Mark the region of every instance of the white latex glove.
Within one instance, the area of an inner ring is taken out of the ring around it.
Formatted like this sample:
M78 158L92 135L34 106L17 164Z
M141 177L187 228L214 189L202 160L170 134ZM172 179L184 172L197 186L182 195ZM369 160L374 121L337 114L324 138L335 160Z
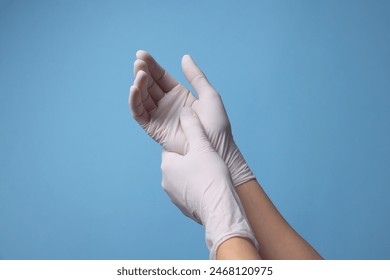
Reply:
M163 146L165 150L185 155L189 146L179 123L179 116L183 106L191 106L198 116L204 128L206 134L212 145L228 166L233 181L233 185L237 186L255 178L235 143L232 135L230 123L220 96L210 84L204 74L193 61L189 55L185 55L182 60L182 68L188 80L198 94L199 100L186 88L180 84L173 78L155 61L151 55L144 51L138 51L134 67L135 78L134 83L130 90L130 95L129 99L132 115L150 136Z
M164 190L169 196L173 203L187 216L204 225L206 230L206 243L210 251L210 258L215 259L217 247L224 241L234 236L238 236L250 239L257 248L258 244L254 236L240 205L240 201L234 189L231 179L229 170L224 162L214 149L204 132L201 124L195 112L189 107L184 107L181 113L180 118L181 125L189 144L189 149L187 154L183 156L176 153L163 150L161 167L162 171L162 185Z

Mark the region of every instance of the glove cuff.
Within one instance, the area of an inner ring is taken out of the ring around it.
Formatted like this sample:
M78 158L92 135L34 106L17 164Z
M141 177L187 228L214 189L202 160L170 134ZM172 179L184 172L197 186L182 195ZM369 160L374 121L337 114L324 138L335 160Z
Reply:
M215 189L221 194L216 193L214 197L221 197L226 203L215 203L212 208L208 209L208 213L202 213L205 229L206 243L210 251L209 259L215 259L218 247L226 240L233 237L241 237L249 239L258 251L259 246L248 221L238 196L234 189L230 180L228 181L229 188L220 187Z
M257 251L259 249L259 245L253 234L251 230L249 228L249 232L248 230L235 231L228 233L223 236L222 236L214 243L210 249L209 259L211 260L215 260L216 258L217 251L220 245L225 241L233 237L238 237L245 238L249 239L256 248ZM207 239L207 231L206 233L206 241Z
M232 140L229 148L229 152L227 154L226 160L225 160L228 166L231 176L234 188L248 181L256 178L250 169L243 156L238 148L234 142Z

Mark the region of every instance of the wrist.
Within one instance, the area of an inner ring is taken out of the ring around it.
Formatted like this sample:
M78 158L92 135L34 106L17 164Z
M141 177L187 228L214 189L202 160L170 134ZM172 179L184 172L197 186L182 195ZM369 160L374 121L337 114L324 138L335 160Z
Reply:
M212 207L209 207L207 213L202 213L205 230L206 244L210 251L210 259L215 259L216 257L218 247L227 240L233 237L245 238L251 241L252 245L256 248L258 248L258 244L255 238L249 223L246 218L243 208L240 207L241 203L233 187L232 183L230 179L223 185L219 185L217 189L217 193L213 192L213 198L214 196Z
M221 260L256 260L261 259L255 247L249 239L238 236L235 236L228 239L221 243L219 247L217 248L216 259Z
M255 178L254 174L253 174L244 158L242 154L236 145L232 139L228 155L225 161L227 163L232 179L234 188L242 184Z

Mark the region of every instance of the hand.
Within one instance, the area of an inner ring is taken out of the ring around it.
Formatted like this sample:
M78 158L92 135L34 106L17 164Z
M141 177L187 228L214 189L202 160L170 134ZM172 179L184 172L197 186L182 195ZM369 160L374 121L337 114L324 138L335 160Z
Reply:
M207 245L210 250L210 258L214 259L218 246L226 240L234 236L244 237L250 239L256 247L258 242L255 239L250 227L240 206L240 202L234 190L229 170L220 156L216 153L204 132L201 124L195 112L189 107L184 107L180 116L180 120L183 131L189 144L189 149L187 154L183 156L173 152L163 151L161 168L163 176L162 181L162 185L164 190L169 196L174 204L186 215L199 223L204 225L206 230L206 241Z
M133 116L149 135L167 150L183 154L188 151L188 143L179 124L179 116L183 106L190 106L197 114L212 145L228 166L235 187L254 178L254 177L233 139L230 123L220 96L208 81L204 74L197 66L188 54L182 58L182 68L188 80L198 94L199 100L186 88L180 84L173 78L145 51L139 51L134 66L135 79L134 84L131 88L129 102Z

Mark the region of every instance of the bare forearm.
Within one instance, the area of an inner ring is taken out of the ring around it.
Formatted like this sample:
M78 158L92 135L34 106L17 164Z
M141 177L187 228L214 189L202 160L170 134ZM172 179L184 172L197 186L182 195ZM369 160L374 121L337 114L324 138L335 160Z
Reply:
M233 237L228 239L221 244L218 248L216 258L220 260L259 260L260 257L253 244L248 240L244 238L238 237Z
M256 180L251 180L235 188L243 205L250 224L257 240L260 246L259 252L262 258L267 259L323 259L312 246L305 241L284 219Z

